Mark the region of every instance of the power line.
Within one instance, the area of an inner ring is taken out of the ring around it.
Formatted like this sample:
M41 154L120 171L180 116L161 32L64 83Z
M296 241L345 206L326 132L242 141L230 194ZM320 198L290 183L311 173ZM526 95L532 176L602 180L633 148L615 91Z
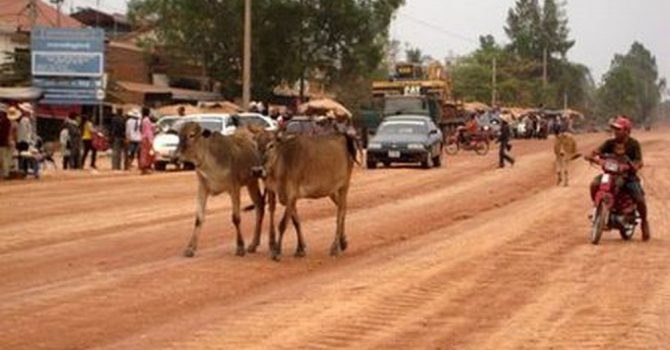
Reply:
M437 25L427 21L402 12L398 12L398 15L407 19L411 21L447 35L470 43L476 44L478 42L467 36L448 30Z

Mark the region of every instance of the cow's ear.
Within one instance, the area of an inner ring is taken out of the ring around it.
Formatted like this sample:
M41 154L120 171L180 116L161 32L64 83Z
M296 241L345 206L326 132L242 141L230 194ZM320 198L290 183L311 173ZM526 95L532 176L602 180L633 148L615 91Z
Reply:
M201 135L206 138L209 138L212 134L211 130L205 129L203 130Z

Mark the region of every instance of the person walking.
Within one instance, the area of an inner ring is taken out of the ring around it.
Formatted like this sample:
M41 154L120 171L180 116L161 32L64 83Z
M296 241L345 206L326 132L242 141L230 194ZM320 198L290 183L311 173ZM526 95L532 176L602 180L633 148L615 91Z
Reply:
M13 150L15 146L15 142L13 133L12 122L7 116L8 109L7 105L0 103L0 178L5 179L9 178L13 160L12 157Z
M125 133L127 146L126 163L125 169L128 170L131 168L133 160L139 156L140 144L142 140L141 127L140 113L137 109L133 109L127 112L127 118L125 126Z
M112 117L110 129L110 136L112 144L112 170L121 170L121 164L124 159L124 154L125 146L124 148L125 138L125 129L126 125L122 114L122 110L118 109L115 115Z
M89 152L91 153L91 160L90 167L93 169L97 169L96 165L96 161L97 151L93 146L93 142L92 141L95 130L93 124L88 116L82 116L81 129L83 149L83 153L81 161L82 170Z
M506 153L511 149L511 145L509 144L510 138L510 129L508 121L504 118L501 118L501 128L499 136L497 141L500 145L499 152L499 168L504 168L506 160L508 162L513 166L516 160Z
M142 108L141 133L141 139L140 154L138 162L138 165L143 175L148 174L153 166L154 158L153 148L154 130L154 126L150 119L150 112L149 108Z

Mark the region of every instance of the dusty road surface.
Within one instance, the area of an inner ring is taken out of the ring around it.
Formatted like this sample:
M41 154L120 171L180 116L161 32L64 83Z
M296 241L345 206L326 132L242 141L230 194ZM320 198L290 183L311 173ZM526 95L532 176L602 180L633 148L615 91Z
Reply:
M308 245L307 258L293 259L294 231L288 231L281 263L270 260L265 236L259 253L236 258L228 197L211 199L200 247L195 259L180 256L192 229L196 186L193 172L146 175L105 173L52 173L40 181L0 183L0 349L519 349L670 349L670 201L670 130L659 131L638 132L648 165L643 171L655 234L650 242L641 243L639 231L631 242L622 242L615 233L606 233L598 247L587 243L589 203L586 186L597 171L581 160L573 162L571 187L554 187L552 141L515 141L513 152L519 160L514 168L496 169L495 152L483 158L468 153L450 157L441 169L424 170L411 167L354 171L346 225L350 249L337 259L327 256L335 227L334 207L326 200L300 202L299 207ZM578 136L580 150L592 149L606 134ZM253 213L244 213L243 228L248 244L251 234Z

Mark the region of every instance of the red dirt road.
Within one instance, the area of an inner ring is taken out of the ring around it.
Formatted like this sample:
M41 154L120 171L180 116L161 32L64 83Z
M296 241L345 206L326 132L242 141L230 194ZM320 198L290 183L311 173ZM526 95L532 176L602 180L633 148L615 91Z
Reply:
M669 349L670 337L670 238L667 230L670 194L670 130L636 133L642 144L647 165L643 172L654 230L651 242L641 243L639 231L631 242L624 242L613 232L606 233L598 247L587 243L589 202L586 186L597 171L579 159L572 164L570 188L554 187L552 141L515 141L516 167L497 170L495 151L483 158L468 153L450 157L442 168L427 170L410 167L354 171L346 226L350 249L335 259L327 255L335 230L335 207L327 200L299 202L299 208L308 246L306 259L292 258L295 242L292 229L287 234L282 262L270 261L265 235L259 252L242 258L234 256L234 237L228 196L211 199L198 253L192 260L181 256L193 226L196 182L192 172L147 175L106 173L51 173L42 180L0 183L0 349L568 349ZM593 149L606 135L581 135L578 140L581 151ZM251 240L253 213L244 213L242 226L247 243Z

